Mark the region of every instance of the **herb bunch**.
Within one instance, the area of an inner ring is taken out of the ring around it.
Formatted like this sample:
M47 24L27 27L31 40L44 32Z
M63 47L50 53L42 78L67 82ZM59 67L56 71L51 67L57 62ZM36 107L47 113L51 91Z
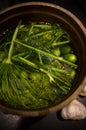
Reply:
M46 107L60 101L68 94L71 89L74 78L76 73L77 65L76 63L77 59L76 55L72 53L70 44L71 40L70 37L67 32L66 32L61 28L59 24L44 23L40 22L38 23L32 22L25 25L20 22L19 22L16 28L12 30L1 40L0 51L0 100L1 100L10 105L13 107L21 109L34 109Z

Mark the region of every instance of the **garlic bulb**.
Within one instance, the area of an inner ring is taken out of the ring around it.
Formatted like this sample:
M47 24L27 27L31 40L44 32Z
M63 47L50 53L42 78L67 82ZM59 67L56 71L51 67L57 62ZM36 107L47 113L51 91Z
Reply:
M74 99L73 101L63 108L61 112L61 116L65 119L79 120L82 119L86 118L86 108L83 104L78 101L79 100Z

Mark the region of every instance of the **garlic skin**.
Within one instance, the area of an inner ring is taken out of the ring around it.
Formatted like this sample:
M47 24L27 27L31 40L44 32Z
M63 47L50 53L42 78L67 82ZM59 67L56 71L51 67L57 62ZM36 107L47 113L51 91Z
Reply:
M86 117L86 108L83 104L78 101L79 100L74 99L74 100L62 109L61 114L62 118L67 120L68 119L76 120L85 119Z
M86 96L86 85L85 85L79 95L84 96Z

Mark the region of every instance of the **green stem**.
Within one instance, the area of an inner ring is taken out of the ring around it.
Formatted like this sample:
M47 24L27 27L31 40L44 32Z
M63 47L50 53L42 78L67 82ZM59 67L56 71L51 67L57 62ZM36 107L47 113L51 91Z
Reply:
M52 70L59 73L68 74L68 71L66 70L61 69L59 68L60 69L53 67L51 67L51 71Z
M14 32L11 42L10 49L9 49L7 62L10 63L11 63L11 59L13 51L14 45L14 40L16 39L18 32L20 24L20 21Z
M70 89L70 87L61 86L58 82L57 85L66 95Z
M66 37L65 41L58 41L60 37L63 37L61 36L65 34L66 33L62 30L58 31L56 34L56 38L53 42L52 44L53 48L55 46L66 44L70 42L70 40L69 36L66 36Z
M41 32L34 35L31 35L31 39L32 38L38 37L44 35L48 33L52 33L52 30L48 30L48 31Z
M31 46L23 43L18 40L15 40L15 42L23 46L35 51L43 54L49 56L62 62L74 67L77 68L77 65L70 62L66 60L61 57L58 57L52 54L39 49Z
M56 35L56 37L53 42L53 43L57 41L64 33L63 30L58 30L60 31L57 31L55 35Z
M38 69L38 66L34 63L24 58L19 56L18 58L25 63L30 66L36 69Z
M41 56L39 52L38 54L39 60L41 65L43 65L42 57Z
M67 41L59 42L53 42L52 44L53 48L55 46L66 44L70 42L68 39Z
M38 28L45 29L51 29L51 25L47 24L34 24L33 26Z
M32 23L29 31L28 36L30 36L31 35L33 31L33 27L34 23Z
M65 85L70 87L71 85L71 83L65 80L62 76L58 75L57 76L53 75L53 77Z

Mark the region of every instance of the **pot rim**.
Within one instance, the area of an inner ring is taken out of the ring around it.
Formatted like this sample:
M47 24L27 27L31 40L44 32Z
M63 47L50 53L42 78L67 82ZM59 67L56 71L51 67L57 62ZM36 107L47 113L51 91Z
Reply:
M5 9L1 11L0 10L0 15L5 13L16 8L22 7L24 6L37 5L41 6L39 5L44 6L55 8L57 8L68 15L69 17L73 18L73 20L77 22L77 23L82 29L86 37L86 29L84 25L79 18L72 13L72 12L65 8L59 5L47 2L25 2L21 3L8 7Z

